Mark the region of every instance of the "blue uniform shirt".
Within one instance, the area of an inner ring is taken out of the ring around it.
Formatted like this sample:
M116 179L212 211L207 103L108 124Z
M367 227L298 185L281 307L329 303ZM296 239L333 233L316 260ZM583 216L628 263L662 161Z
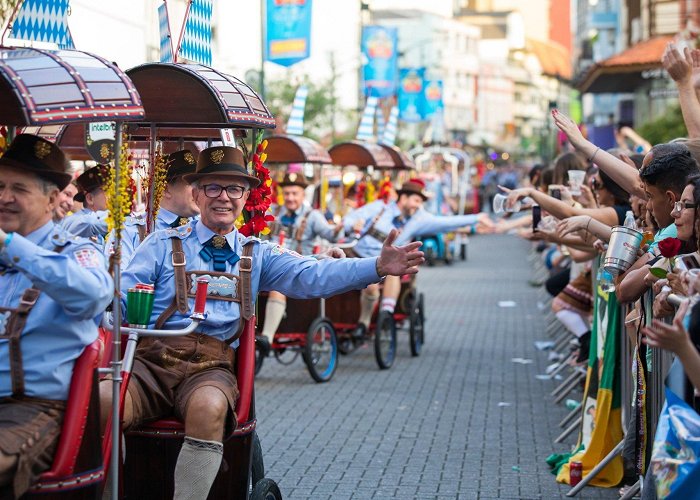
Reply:
M144 215L127 217L121 235L122 240L121 247L121 264L123 267L128 264L133 254L135 249L141 242L139 234L139 226L145 226L146 220ZM174 222L181 218L169 210L161 207L158 211L155 223L155 231L169 229ZM104 248L104 254L108 259L114 252L113 245L113 232L110 232L106 240Z
M273 211L278 214L276 217L278 223L282 225L286 232L286 239L285 246L297 251L297 243L294 237L306 214L306 224L304 232L301 239L301 254L306 255L311 255L313 251L314 238L320 237L330 242L335 242L337 239L337 234L334 226L328 223L322 213L305 204L294 212L293 223L287 216L288 211L284 206L280 207ZM271 241L278 243L279 239L277 235L271 238ZM290 221L291 223L291 233L290 230Z
M374 219L381 211L381 215L375 224L373 228L387 235L393 228L399 228L401 232L394 244L398 246L411 242L414 238L425 235L432 235L455 230L464 226L477 223L477 216L472 214L467 215L439 216L433 215L423 209L419 209L414 215L404 220L400 210L395 201L386 204L381 200L377 200L354 211L344 217L344 227L347 232L351 232L356 221L365 221L363 233L368 230ZM378 256L381 251L383 242L366 233L353 249L361 257Z
M65 230L74 235L90 239L102 247L107 233L107 211L95 211L84 208L74 214L65 218L62 226Z
M25 376L26 396L48 399L61 400L67 399L74 363L85 347L98 338L94 318L103 312L112 299L113 282L106 270L104 258L95 244L82 238L77 238L50 222L25 237L14 233L11 242L0 251L0 267L4 272L0 276L0 306L16 308L24 291L33 286L42 292L29 314L21 338L21 347ZM8 340L0 340L0 397L10 396L12 392L9 362ZM63 248L60 254L52 251L55 247Z
M253 238L245 238L235 230L226 235L226 240L237 255L242 256L244 243L254 240L253 267L251 275L252 291L254 298L258 292L276 290L291 298L312 298L332 296L353 289L360 289L380 280L376 270L376 259L325 259L320 261L309 257L305 257L276 245ZM154 306L149 327L154 327L157 318L172 302L175 292L175 281L171 255L172 249L171 236L181 239L186 259L186 271L200 271L213 270L213 261L205 262L199 254L205 243L215 234L200 221L196 220L185 226L151 233L135 251L121 278L123 307L125 307L126 291L138 283L155 284ZM238 303L218 300L208 300L206 306L208 318L197 330L224 341L238 331L240 320L240 307ZM189 325L189 312L184 316L176 311L164 325L164 329L180 329ZM239 276L239 263L226 263L226 272ZM191 311L195 300L191 298L189 302Z

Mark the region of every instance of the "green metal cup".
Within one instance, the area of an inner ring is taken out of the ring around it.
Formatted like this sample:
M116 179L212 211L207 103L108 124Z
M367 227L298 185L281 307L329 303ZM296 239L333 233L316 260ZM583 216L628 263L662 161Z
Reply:
M138 328L147 328L152 313L154 302L154 290L141 288L129 288L127 294L127 321L130 326Z

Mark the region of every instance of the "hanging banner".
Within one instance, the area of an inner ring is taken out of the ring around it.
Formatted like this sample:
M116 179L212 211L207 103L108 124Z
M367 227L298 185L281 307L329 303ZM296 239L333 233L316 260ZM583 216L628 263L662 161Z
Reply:
M398 32L396 28L380 26L364 26L362 33L361 48L364 62L363 69L364 91L365 95L382 98L391 96L395 93L397 70L397 46Z
M265 18L264 22L265 30L265 38L264 59L286 67L290 66L310 57L310 49L312 6L312 0L266 0Z
M404 68L399 70L398 106L399 118L406 122L418 122L423 120L423 110L424 92L423 92L425 68Z
M63 49L74 47L67 23L68 0L25 0L12 25L12 32L11 37L25 40L54 43Z
M86 135L85 140L86 148L92 159L101 164L109 163L114 156L114 149L116 133L116 126L115 122L91 122L86 124L85 129Z
M160 46L160 62L164 62L173 63L173 56L172 41L167 5L168 4L164 3L158 7Z
M426 80L424 83L424 112L423 117L427 119L431 118L438 109L444 109L443 96L443 81L434 79L435 80Z

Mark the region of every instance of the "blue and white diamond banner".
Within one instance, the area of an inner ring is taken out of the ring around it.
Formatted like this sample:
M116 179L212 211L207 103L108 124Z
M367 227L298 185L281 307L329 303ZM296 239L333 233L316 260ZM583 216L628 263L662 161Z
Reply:
M301 85L297 90L288 122L286 130L287 134L296 135L303 135L305 105L308 94L308 87L305 85Z
M158 7L160 42L160 62L164 62L173 63L173 56L172 41L167 5L168 4L164 3Z
M185 30L179 53L179 57L204 65L210 66L212 62L211 43L211 30L212 0L192 0L190 6L188 15L185 26Z
M73 44L67 24L67 18L68 0L25 0L12 26L12 38L58 44L59 48L73 48Z

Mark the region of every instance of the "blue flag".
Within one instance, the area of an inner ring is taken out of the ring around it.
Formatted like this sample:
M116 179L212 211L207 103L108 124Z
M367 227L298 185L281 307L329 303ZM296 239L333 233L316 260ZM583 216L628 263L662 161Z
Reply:
M397 42L398 32L396 28L380 26L364 26L362 33L362 40L361 45L364 62L363 69L364 91L366 95L383 98L394 94L397 71Z
M192 0L189 8L189 12L186 20L184 36L180 47L179 56L193 62L208 66L212 65L211 40L211 28L212 0Z
M12 38L43 42L54 43L63 49L74 47L67 24L67 18L68 0L25 0L12 26Z
M443 96L443 81L434 79L432 80L426 80L424 87L424 118L429 119L435 114L438 109L444 109Z
M312 14L312 0L266 0L265 21L265 36L264 59L288 67L308 58L310 54L311 22Z
M424 80L425 68L402 68L399 72L398 102L399 118L406 122L418 122L424 120Z

